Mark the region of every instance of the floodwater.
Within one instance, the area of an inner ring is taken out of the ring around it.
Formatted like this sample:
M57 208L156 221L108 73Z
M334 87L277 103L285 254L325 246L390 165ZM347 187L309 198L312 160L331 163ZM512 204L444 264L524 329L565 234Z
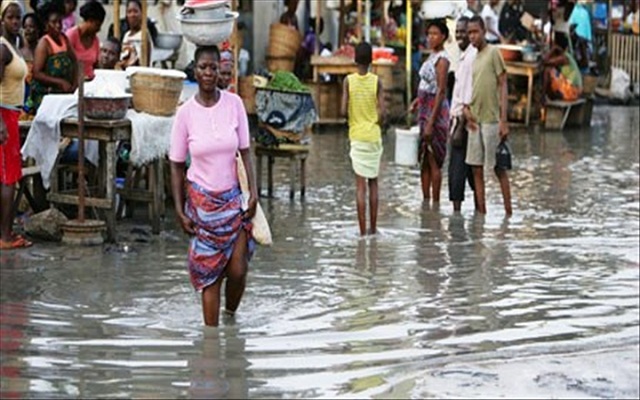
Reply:
M203 329L199 299L187 282L185 237L172 226L158 237L150 237L148 225L122 224L120 244L97 249L76 249L54 244L39 244L28 250L0 255L1 397L56 398L82 397L141 398L480 397L536 397L635 398L639 397L639 258L640 216L638 108L596 108L592 129L559 133L513 133L514 169L512 176L515 214L505 220L497 183L492 180L488 190L489 213L485 218L474 215L470 193L461 215L454 215L447 201L438 208L422 206L417 171L393 165L393 135L387 136L381 183L380 235L363 241L357 238L353 179L345 134L327 133L315 135L308 167L307 200L289 202L284 164L277 169L275 199L261 201L272 225L275 246L259 250L252 262L247 292L235 321L225 321L219 329Z

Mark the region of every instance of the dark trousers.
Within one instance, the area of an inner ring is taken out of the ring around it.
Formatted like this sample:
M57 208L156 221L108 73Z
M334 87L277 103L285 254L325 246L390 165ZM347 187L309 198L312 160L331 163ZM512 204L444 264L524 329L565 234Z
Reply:
M448 171L449 197L450 201L464 201L465 195L465 181L469 182L470 187L474 190L474 181L471 167L465 163L466 155L466 139L464 145L460 147L449 146L450 152Z

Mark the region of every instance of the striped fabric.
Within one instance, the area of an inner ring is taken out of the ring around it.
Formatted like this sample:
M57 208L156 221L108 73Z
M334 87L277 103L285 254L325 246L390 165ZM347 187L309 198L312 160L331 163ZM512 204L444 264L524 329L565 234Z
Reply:
M251 257L255 249L255 241L251 234L252 225L250 220L243 219L242 202L242 194L238 187L222 192L214 192L208 191L195 183L189 182L187 190L187 201L185 207L185 214L196 224L196 236L192 238L189 249L188 258L188 264L191 282L197 291L201 291L223 277L224 271L231 257L237 239L242 229L246 231L248 238L248 257Z
M370 72L365 75L360 75L355 73L348 76L349 100L349 108L348 112L349 120L349 137L351 141L368 142L377 142L381 140L381 131L378 122L377 101L378 77Z

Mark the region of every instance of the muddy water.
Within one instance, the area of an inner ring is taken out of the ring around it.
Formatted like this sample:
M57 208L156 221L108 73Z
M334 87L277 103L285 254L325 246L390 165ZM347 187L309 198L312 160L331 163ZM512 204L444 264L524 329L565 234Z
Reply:
M235 322L227 321L218 329L202 329L199 300L190 287L185 266L185 238L173 228L154 238L147 234L148 227L121 226L122 243L100 251L41 244L22 252L0 255L1 397L267 398L316 397L483 397L492 396L638 397L639 289L639 111L631 108L596 109L592 130L557 133L514 134L515 169L512 175L515 215L505 220L497 184L492 181L488 189L489 215L475 217L470 196L461 215L454 215L448 202L436 207L421 204L417 171L393 165L393 136L387 137L381 185L380 235L359 241L356 234L353 179L344 134L316 134L309 164L307 200L289 202L287 185L277 186L274 200L263 200L277 243L270 249L260 249L252 263L247 293ZM283 182L285 168L277 170L276 182Z

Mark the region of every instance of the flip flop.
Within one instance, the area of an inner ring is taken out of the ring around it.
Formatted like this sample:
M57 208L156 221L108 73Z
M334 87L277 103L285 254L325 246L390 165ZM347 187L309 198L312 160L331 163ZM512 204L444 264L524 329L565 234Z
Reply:
M25 239L21 236L17 235L18 236L14 236L10 242L6 241L0 240L0 250L11 250L16 249L27 248L33 245L33 243Z

